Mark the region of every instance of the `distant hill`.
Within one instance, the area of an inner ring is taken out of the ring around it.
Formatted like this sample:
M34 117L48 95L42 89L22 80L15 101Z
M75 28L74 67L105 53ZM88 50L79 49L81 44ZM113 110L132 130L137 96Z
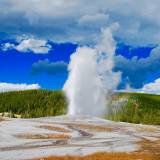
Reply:
M67 111L67 104L65 96L63 92L61 91L34 90L24 91L12 92L0 93L0 112L1 114L5 112L9 113L13 117L16 115L21 115L22 118L31 118L49 116L53 116L65 114ZM106 114L106 118L111 120L135 123L151 124L160 125L160 96L156 95L137 93L114 93L109 103L108 111Z

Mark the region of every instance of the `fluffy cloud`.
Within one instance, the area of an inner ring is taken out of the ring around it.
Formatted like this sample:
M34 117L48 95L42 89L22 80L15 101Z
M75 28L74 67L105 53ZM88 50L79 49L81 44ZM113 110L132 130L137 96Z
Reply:
M145 84L141 90L146 93L146 92L149 93L160 94L160 78L157 79L153 82L146 84Z
M28 39L24 39L26 40L22 40L19 45L18 44L15 48L19 51L22 52L26 52L31 51L37 54L43 54L48 53L51 48L51 47L49 44L48 45L46 40Z
M31 38L32 39L24 39L20 40L18 45L17 45L10 43L4 43L2 46L2 50L5 51L9 50L10 49L15 49L21 52L32 52L36 54L47 54L52 47L50 47L52 46L48 44L46 40L35 39Z
M130 87L130 85L128 85L127 84L126 89L120 90L117 91L122 92L132 92L143 93L156 94L160 95L160 78L156 79L155 81L145 84L142 88L138 89L133 89L135 88Z
M141 45L143 44L158 43L160 39L160 16L159 12L160 8L160 1L156 0L133 0L111 0L113 1L105 0L98 1L96 0L53 0L55 1L48 0L24 0L26 1L18 0L2 0L0 4L0 32L4 33L8 33L10 35L20 35L23 33L36 35L40 37L47 38L59 41L76 41L80 42L97 40L97 36L98 36L100 32L100 28L104 28L107 24L111 24L116 21L120 26L118 30L114 32L114 36L115 36L128 43L140 44ZM93 22L97 21L97 25ZM107 18L109 14L109 19Z
M138 59L136 56L131 59L128 59L120 55L119 56L115 56L115 68L113 68L117 71L121 71L122 73L122 78L125 86L128 82L132 88L142 88L144 84L148 81L151 75L157 75L155 74L159 73L160 63L160 46L158 46L152 50L149 57L145 58ZM122 85L124 84L120 84Z
M16 91L25 90L30 90L39 89L42 88L38 85L40 84L20 84L6 83L0 83L0 92Z
M7 50L15 48L15 45L11 43L4 43L2 46L2 50L4 51L8 51Z
M47 59L43 60L41 60L37 62L32 65L32 74L35 75L42 73L46 73L52 75L53 75L65 72L66 70L67 72L67 64L65 62L61 61L55 62L51 62Z

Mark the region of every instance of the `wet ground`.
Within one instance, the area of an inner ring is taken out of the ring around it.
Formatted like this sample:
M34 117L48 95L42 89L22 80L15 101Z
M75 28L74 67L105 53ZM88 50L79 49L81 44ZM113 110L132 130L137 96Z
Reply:
M37 159L41 159L41 157L62 156L68 155L79 156L83 156L99 152L107 153L122 154L127 153L132 154L147 154L151 155L156 158L160 156L160 126L143 125L139 124L133 124L118 122L114 122L93 117L85 116L74 117L64 116L57 117L51 117L32 119L11 119L7 118L0 121L0 160L6 160Z

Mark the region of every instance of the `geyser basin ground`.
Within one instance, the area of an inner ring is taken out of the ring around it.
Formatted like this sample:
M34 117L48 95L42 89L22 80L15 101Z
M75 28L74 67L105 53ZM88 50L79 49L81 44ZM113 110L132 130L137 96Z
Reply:
M123 159L125 159L126 154L132 159L137 158L142 159L142 157L147 159L154 159L160 157L160 126L154 126L140 125L125 123L108 121L103 119L85 116L74 117L64 116L57 117L52 117L32 119L0 119L0 159L4 160L39 159L44 157L73 155L74 156L83 156L97 152L106 152L106 157L109 153L111 157L115 156L116 154L124 156Z

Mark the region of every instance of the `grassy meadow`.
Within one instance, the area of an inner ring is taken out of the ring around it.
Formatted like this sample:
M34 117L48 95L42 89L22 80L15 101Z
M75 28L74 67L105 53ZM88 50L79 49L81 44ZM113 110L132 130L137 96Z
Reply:
M37 90L31 90L29 91L24 91L12 92L0 93L0 113L5 112L9 112L13 114L11 115L17 114L22 116L22 118L32 118L48 116L52 116L61 115L66 113L67 104L65 98L65 97L62 91L57 91Z
M34 90L24 91L12 92L0 93L0 113L9 112L14 118L14 114L21 115L22 118L34 118L38 117L51 116L62 115L66 113L67 109L67 104L65 96L63 92L61 91ZM120 121L134 123L151 124L160 125L160 96L156 95L137 93L116 93L112 95L112 98L109 105L108 115L107 113L105 118L116 121Z
M160 96L158 95L149 94L139 93L117 93L112 96L112 99L109 106L109 111L106 117L111 120L118 121L120 121L134 123L151 124L160 125ZM121 104L118 106L119 102Z

